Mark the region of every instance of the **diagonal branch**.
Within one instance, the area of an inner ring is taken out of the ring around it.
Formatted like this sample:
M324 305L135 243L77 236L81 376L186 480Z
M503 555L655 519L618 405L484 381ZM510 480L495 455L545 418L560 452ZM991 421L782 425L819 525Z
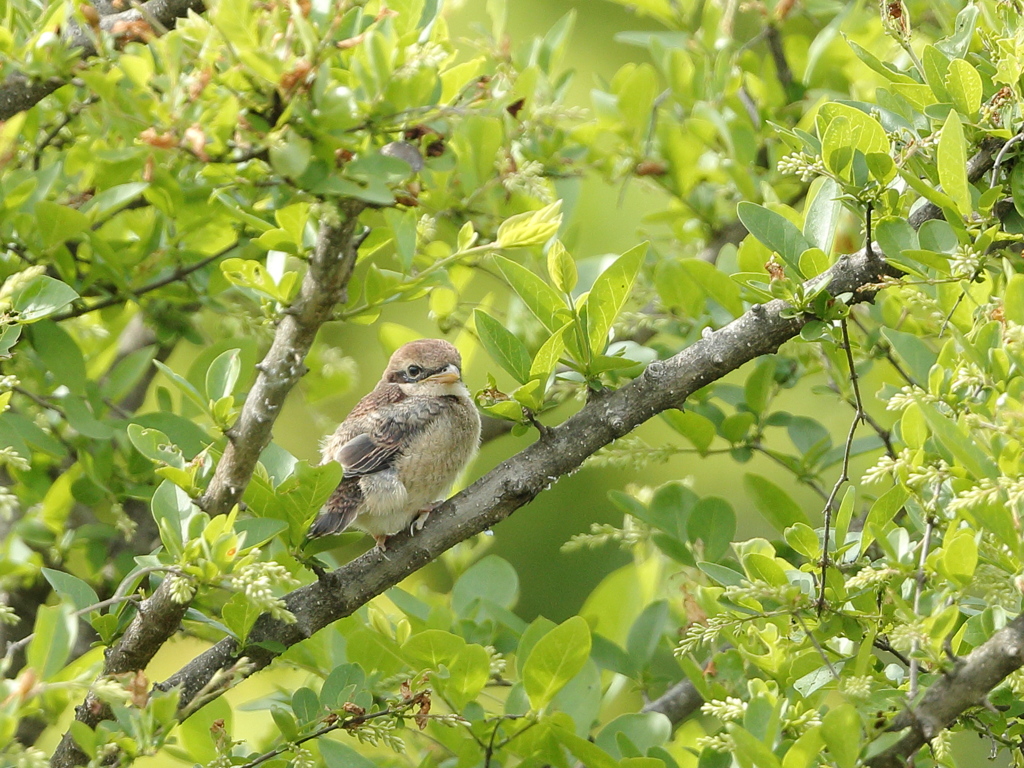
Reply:
M335 303L342 299L354 266L359 240L354 234L363 204L349 201L342 204L337 212L327 212L327 219L333 214L334 220L321 223L314 252L311 257L299 294L280 322L270 349L260 365L260 372L232 430L234 442L229 443L201 505L210 514L225 513L237 502L250 478L260 453L270 440L272 427L288 393L306 370L303 362L321 325L330 319ZM188 601L175 601L173 594L173 578L166 578L149 598L139 606L138 612L117 644L107 652L102 674L108 676L144 669L155 654L176 631L189 605ZM50 760L52 768L65 768L89 762L67 731ZM112 718L110 708L91 693L76 709L76 719L94 729L101 720Z
M288 594L284 600L298 621L289 625L264 615L256 623L244 647L226 637L159 686L163 689L180 686L180 707L199 708L212 694L206 686L219 670L235 665L243 656L251 660L251 672L269 665L280 652L354 611L454 545L497 524L539 494L550 482L577 469L594 452L666 409L679 407L691 393L761 355L775 352L782 343L797 335L808 318L781 316L786 305L778 300L757 307L667 360L652 362L640 377L615 392L594 398L579 412L453 498L432 515L430 523L413 537L403 533L389 540L387 557L372 551L317 581ZM842 259L824 277L832 294L852 293L857 301L868 300L874 293L859 289L895 272L876 254L870 257L864 251ZM205 700L191 704L201 689Z
M1024 616L1019 616L964 658L956 660L954 668L941 676L931 686L916 706L899 714L888 731L907 730L904 736L894 745L865 762L871 768L902 768L908 764L907 759L928 742L935 738L969 708L984 705L989 692L1011 673L1024 666Z
M117 25L119 29L134 22L142 22L155 27L153 32L160 33L160 29L150 22L154 22L166 29L173 28L177 20L185 16L189 11L200 12L206 9L202 0L148 0L138 7L121 12L102 16L99 25L103 33L111 33ZM20 72L12 72L0 84L0 122L5 121L17 114L31 108L48 95L67 83L70 78L58 77L34 79ZM65 34L64 43L70 49L77 49L83 59L97 55L94 35L75 26Z
M280 320L271 348L258 366L259 374L234 425L227 432L229 442L212 481L198 504L211 515L227 513L242 497L260 455L270 442L273 425L288 392L308 370L303 362L321 325L330 319L336 304L344 300L346 288L354 267L360 239L354 236L363 204L348 200L340 212L340 221L321 223L316 242L299 294Z
M247 675L269 665L281 652L362 606L456 544L490 528L533 499L554 480L577 469L591 454L664 410L679 407L691 393L761 355L775 352L781 344L797 335L809 317L783 317L784 302L778 300L754 306L748 312L667 360L651 363L641 376L618 391L592 399L575 415L508 460L442 506L415 538L402 533L389 541L388 558L373 551L286 596L287 607L298 620L289 625L263 614L256 623L244 647L232 638L225 638L157 686L163 690L180 687L180 711L191 713L225 690L209 691L209 681L221 670L233 667L243 658L251 660ZM852 294L851 303L870 301L881 278L901 275L874 249L865 249L841 259L829 271L809 282L827 281L830 294ZM698 708L701 698L684 681L671 690L680 703L674 714L681 720ZM969 176L976 180L993 165L995 147L985 146L969 163ZM914 213L913 226L941 215L939 209L926 205ZM201 690L204 697L192 703Z

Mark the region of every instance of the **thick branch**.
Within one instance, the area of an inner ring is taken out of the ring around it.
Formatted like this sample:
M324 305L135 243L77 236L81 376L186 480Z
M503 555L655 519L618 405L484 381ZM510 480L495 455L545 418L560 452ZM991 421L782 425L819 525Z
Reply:
M188 607L188 603L175 602L171 597L172 577L167 577L152 595L139 606L137 613L118 643L107 652L103 672L105 677L144 669L155 654L170 637L178 630L180 622ZM50 759L52 768L68 768L88 763L88 757L77 745L67 731ZM93 728L104 719L112 719L111 708L90 692L82 703L76 707L76 719Z
M643 706L642 713L657 712L665 715L671 722L674 728L699 709L704 704L704 699L689 680L684 679L670 687L663 695Z
M167 29L173 28L178 19L185 16L189 11L202 12L206 8L201 0L148 0L139 7L100 17L100 28L105 33L111 33L117 24L119 29L130 23L155 21ZM43 80L33 79L20 72L12 72L0 85L0 123L30 108L68 81L64 78L54 77ZM93 57L97 52L92 32L88 33L75 26L65 36L64 44L70 49L77 49L83 58Z
M412 537L402 533L389 540L387 557L373 550L314 583L286 595L287 608L297 617L295 624L286 624L264 615L256 623L244 648L228 637L192 661L159 687L181 686L180 707L187 707L218 670L231 666L244 656L254 662L253 671L266 666L282 651L359 608L454 545L497 524L532 499L557 478L575 471L590 455L662 411L681 406L688 395L760 355L775 352L782 343L798 334L806 319L780 316L786 304L777 300L752 310L667 360L652 363L640 377L618 391L593 399L571 418L473 484L435 512L423 530ZM871 298L860 286L872 285L891 272L883 261L862 252L841 260L825 277L833 294L852 292L855 301Z
M1010 674L1024 665L1024 616L1019 616L965 658L957 661L953 670L942 675L927 691L917 706L900 713L889 730L896 731L907 728L906 734L893 746L867 761L866 765L872 768L902 768L908 764L907 759L925 744L937 736L969 708L983 704L989 692Z
M354 234L362 204L349 201L341 212L341 222L321 222L314 252L311 256L299 294L280 321L271 348L259 366L260 373L248 395L237 421L227 433L230 439L213 479L198 504L209 514L225 514L241 499L260 455L270 442L274 423L289 391L307 371L304 360L321 325L330 318L336 304L342 300L355 263L358 245Z
M271 347L260 366L261 371L232 430L234 443L229 443L203 501L203 508L212 514L226 513L240 497L250 478L259 455L270 441L272 426L289 391L306 370L303 362L321 325L329 319L336 303L342 299L354 266L358 244L353 235L363 204L348 202L339 213L340 221L322 223L300 292L279 324ZM103 674L112 675L144 669L158 650L177 630L189 604L172 601L170 594L171 578L167 578L142 605L120 642L108 651ZM50 760L52 768L67 768L88 762L88 757L77 746L68 731ZM112 717L110 709L90 693L76 711L76 719L94 728L101 721Z

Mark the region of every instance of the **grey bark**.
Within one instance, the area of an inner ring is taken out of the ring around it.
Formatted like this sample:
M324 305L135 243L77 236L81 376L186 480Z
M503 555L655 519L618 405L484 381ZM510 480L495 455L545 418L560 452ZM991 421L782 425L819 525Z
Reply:
M12 72L0 85L0 122L6 121L15 115L32 107L48 95L67 83L70 78L56 77L44 79L33 79L20 72ZM177 20L191 11L200 12L206 9L201 0L148 0L137 8L101 16L100 29L108 35L116 24L154 20L167 29L173 28ZM97 51L92 30L85 31L75 25L65 33L64 44L69 48L78 50L82 58L88 58L96 55ZM105 6L100 8L101 12L111 9Z

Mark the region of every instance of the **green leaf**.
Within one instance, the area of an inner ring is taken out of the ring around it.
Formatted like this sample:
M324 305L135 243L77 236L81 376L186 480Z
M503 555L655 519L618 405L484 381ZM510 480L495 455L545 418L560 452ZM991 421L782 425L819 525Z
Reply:
M826 101L820 108L818 113L827 123L840 117L848 120L851 131L850 146L866 155L873 153L879 153L888 154L890 150L890 143L883 127L874 117L856 107L836 101Z
M626 649L632 661L640 668L646 666L650 661L668 626L669 608L667 601L659 600L648 604L640 615L634 622L628 636Z
M840 768L855 768L860 753L861 741L863 736L860 717L855 707L850 704L842 704L829 710L822 721L821 733L832 757Z
M466 646L466 640L446 631L435 629L429 629L413 635L401 646L401 651L413 664L436 670L442 665L449 665Z
M209 405L207 400L203 398L198 389L194 386L186 379L175 372L159 360L154 360L154 365L172 381L176 388L203 411L207 411Z
M352 748L327 736L322 736L317 739L320 754L327 768L377 768L378 764L364 757Z
M694 545L695 550L702 553L704 560L717 561L725 555L736 531L736 515L731 505L724 499L713 496L704 496L695 506L687 519L686 528L687 537Z
M137 424L133 423L128 425L127 432L129 439L134 447L145 457L155 462L178 468L184 468L186 463L181 452L168 438L165 434L158 430L144 428Z
M609 333L615 320L626 303L646 254L649 245L645 242L625 252L597 277L586 301L587 331L591 351L596 354L603 352L607 345Z
M22 332L23 326L19 325L8 325L0 331L0 359L9 357L10 350L20 338Z
M493 360L522 384L530 380L531 359L528 351L522 341L497 320L481 309L475 309L474 320L479 339Z
M674 409L668 409L661 414L663 419L677 432L690 441L701 454L705 454L717 433L715 425L707 418L693 411L681 411Z
M173 554L179 554L184 539L183 535L187 522L195 512L191 499L183 490L167 480L163 480L154 493L151 503L151 511L160 532L162 544Z
M752 581L759 580L774 586L786 586L788 582L785 572L775 559L766 555L755 552L750 552L743 557L742 565L748 576Z
M547 257L547 266L549 277L555 288L565 294L570 294L577 284L578 276L575 262L560 240L555 240L549 249Z
M207 397L212 400L217 401L232 394L241 369L240 350L236 348L221 353L211 364L207 372L205 385Z
M89 230L90 224L89 217L80 211L73 208L45 200L41 200L36 204L35 212L38 223L37 227L45 248L49 248L69 240Z
M321 714L321 709L319 699L315 692L308 687L302 686L295 690L292 695L292 708L298 723L302 726L312 723L318 720Z
M59 325L51 321L45 320L32 326L30 332L32 345L43 364L57 382L65 386L74 394L84 396L86 392L87 377L85 360L80 348L70 334Z
M18 284L10 294L11 305L19 323L33 323L58 311L80 297L76 291L63 282L44 275L37 275L23 284Z
M993 460L983 452L976 441L969 436L963 427L942 414L929 402L917 402L935 435L945 447L976 479L987 478L994 479L999 476L999 469Z
M736 758L742 768L783 768L776 756L772 752L768 745L737 723L728 723L727 729L736 746Z
M574 616L550 631L535 644L523 668L523 683L533 709L541 711L564 685L581 670L589 656L591 643L590 630L585 620L579 616Z
M155 344L133 351L119 361L101 383L101 391L105 397L115 401L122 399L141 379L151 365L157 350Z
M778 486L765 478L752 473L746 473L744 477L744 485L755 506L762 515L779 533L783 533L789 527L797 523L811 524L808 517L796 502Z
M801 254L812 246L796 226L781 214L751 202L743 201L738 204L737 213L742 223L755 238L773 251L779 254L791 269L794 275L800 275L799 260Z
M270 163L276 173L294 179L302 175L309 165L312 154L312 143L289 128L281 139L271 144L269 150Z
M255 605L253 601L241 592L237 592L226 602L221 610L221 617L224 623L239 641L244 642L256 620L263 611Z
M244 546L246 550L254 547L261 546L288 529L287 523L283 521L269 518L249 518L236 521L234 528L237 533L245 535Z
M746 405L754 414L761 415L767 407L774 389L774 380L776 369L776 359L771 356L765 356L758 360L754 369L748 376L744 388L744 397Z
M565 348L564 334L568 332L573 321L570 321L560 329L551 334L538 350L530 366L529 374L531 379L537 379L546 380L554 371Z
M941 573L961 587L965 587L971 582L978 562L978 547L974 537L974 533L968 530L957 530L943 542L941 564Z
M930 369L936 360L937 356L918 335L883 327L880 332L891 345L896 356L907 368L910 375L916 382L924 383L928 381Z
M956 110L965 117L969 119L975 115L980 107L983 90L982 79L975 67L963 59L959 57L951 62L945 78L945 86Z
M611 756L607 752L588 740L577 735L566 728L552 727L551 731L562 745L567 748L573 756L588 768L618 768L619 764L617 760Z
M509 248L524 247L543 244L556 234L561 224L561 199L556 201L540 209L511 216L500 225L497 233L496 244L499 248Z
M850 181L849 169L854 160L853 128L848 118L841 115L828 122L821 139L822 151L822 156L826 169L846 182Z
M744 310L739 288L733 279L710 263L698 258L687 258L678 262L683 272L698 288L702 293L713 300L735 317L741 315Z
M458 653L449 666L447 679L435 679L445 696L452 704L456 710L460 710L477 697L490 677L490 655L482 646L475 644L468 644Z
M73 615L71 606L63 604L41 606L38 610L34 627L34 635L26 650L26 663L28 667L34 669L42 680L47 681L60 672L69 655L77 636L78 618Z
M495 555L488 555L469 568L458 579L452 589L452 607L460 617L472 618L480 601L489 601L508 609L514 607L519 595L519 580L515 569L504 559Z
M1024 324L1024 275L1016 273L1009 278L1005 289L1003 303L1005 319L1017 324Z
M568 307L553 288L532 272L519 264L501 256L495 256L494 261L499 270L515 292L531 311L549 331L553 332L563 327L569 315Z
M86 582L72 574L43 567L42 572L44 576L61 598L70 601L76 612L98 603L99 599L94 589Z
M664 714L657 712L629 713L618 716L602 728L595 740L596 745L614 756L620 758L647 754L648 750L666 743L671 736L672 724ZM624 754L623 746L627 747L628 753Z
M350 663L336 666L325 680L320 692L320 699L324 706L330 709L339 708L347 702L352 701L356 693L364 687L365 681L365 674L359 665Z
M957 111L950 111L942 128L937 149L937 163L939 179L943 192L951 198L961 216L966 217L971 213L972 208L970 187L967 176L967 148L961 121Z

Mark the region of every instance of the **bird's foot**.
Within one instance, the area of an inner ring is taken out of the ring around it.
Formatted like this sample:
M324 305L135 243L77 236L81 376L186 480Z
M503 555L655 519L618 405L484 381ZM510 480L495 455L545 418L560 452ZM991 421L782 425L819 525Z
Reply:
M444 502L440 501L436 501L428 505L416 513L410 523L409 528L409 534L413 535L417 532L422 530L425 525L427 520L432 512L438 508Z
M375 542L374 551L382 554L383 555L386 549L386 545L387 535L373 535Z

